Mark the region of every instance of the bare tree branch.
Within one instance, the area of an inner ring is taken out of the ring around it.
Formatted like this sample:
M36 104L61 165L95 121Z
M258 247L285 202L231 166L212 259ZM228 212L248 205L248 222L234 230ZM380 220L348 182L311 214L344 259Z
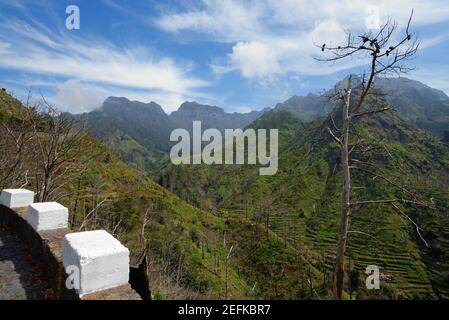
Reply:
M349 219L352 206L373 203L393 203L402 199L351 201L351 169L356 169L372 175L376 178L380 178L411 196L412 200L402 200L417 204L425 204L412 193L385 176L364 168L350 166L350 161L358 161L349 157L360 148L359 153L367 153L373 150L364 146L359 142L350 146L349 138L353 128L353 120L363 117L369 117L389 111L391 107L379 100L384 98L384 94L375 89L375 80L378 76L393 73L399 74L411 70L404 63L413 57L418 49L419 45L415 35L410 34L410 26L413 15L412 11L404 33L397 41L395 35L398 25L390 19L380 27L377 33L368 32L355 37L350 31L346 31L346 43L336 46L324 44L320 46L321 51L327 53L326 58L317 58L318 61L334 62L348 58L360 56L368 60L367 66L368 70L364 72L362 77L355 79L350 74L344 88L335 88L334 92L330 94L341 106L342 114L340 136L336 136L329 127L325 128L339 145L340 149L340 162L343 175L343 182L342 201L335 267L333 292L336 299L342 299L345 273L345 255L349 230ZM332 117L330 117L331 124L336 127ZM379 107L379 102L382 102L384 106ZM390 151L386 150L391 157Z

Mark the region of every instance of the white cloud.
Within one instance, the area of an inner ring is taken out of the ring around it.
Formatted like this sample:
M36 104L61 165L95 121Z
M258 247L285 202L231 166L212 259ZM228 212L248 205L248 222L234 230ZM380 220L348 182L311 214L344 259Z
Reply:
M254 109L254 108L247 106L236 106L235 108L234 106L233 112L242 113L249 113L255 110Z
M18 98L23 100L27 98L28 90L30 90L34 100L39 101L42 93L46 100L56 107L59 111L67 111L75 114L92 111L102 106L103 101L110 96L125 97L129 99L147 103L152 102L156 102L168 113L177 110L182 103L190 98L180 94L170 93L154 90L153 91L105 85L93 83L72 79L66 81L48 80L38 78L26 77L15 80L5 80L8 89L14 91ZM215 97L199 94L200 98L205 101L215 101ZM47 94L49 89L55 93L51 95ZM29 86L24 88L24 82Z
M0 41L0 53L3 54L7 53L7 49L11 47L11 45L10 44L6 42Z
M406 24L411 10L415 10L413 25L415 27L449 21L449 2L445 0L431 0L427 1L413 0L380 0L376 1L356 0L325 0L321 1L299 0L250 0L246 1L230 0L204 0L195 2L191 9L163 13L154 24L163 30L173 33L192 32L205 36L207 40L234 44L228 56L227 62L212 65L213 71L218 74L237 70L245 77L260 80L264 77L271 77L281 74L322 75L362 65L362 61L353 60L337 65L329 65L315 62L313 55L320 54L314 43L336 43L343 40L343 29L350 29L356 32L366 29L367 7L376 6L379 10L381 22L385 22L388 17L394 18L403 28ZM447 37L441 34L423 44L428 47ZM262 52L266 53L266 58L261 57Z
M56 86L58 91L56 95L53 99L56 105L63 111L69 111L73 113L79 113L88 112L96 108L100 107L105 96L105 92L99 88L94 86L83 83L77 80L69 80Z
M188 100L192 100L191 96L175 93L156 90L145 90L105 85L90 83L72 79L61 83L60 82L36 81L30 80L25 83L32 83L32 89L46 88L51 87L56 89L56 94L49 99L60 111L68 111L72 113L79 113L88 112L100 107L105 99L111 96L122 97L146 103L155 102L161 106L166 113L170 113L178 109L181 104ZM205 103L215 104L216 98L206 94L196 93L195 96Z
M154 21L155 25L168 32L176 32L186 30L196 31L201 33L205 32L213 36L213 40L233 42L236 39L245 39L262 30L261 29L259 18L263 13L263 7L259 7L254 2L227 0L213 1L215 0L205 0L201 2L206 6L204 10L194 9L188 12L163 15L161 18Z
M243 76L249 78L263 78L270 75L274 75L280 72L280 68L275 50L269 46L259 42L239 42L234 46L230 55L230 62L233 67L241 70Z
M97 45L76 39L61 37L61 40L50 39L43 35L39 34L37 30L33 30L28 36L16 39L14 46L3 49L3 53L0 57L0 64L4 67L23 70L39 73L71 77L79 79L137 88L158 89L170 92L185 92L191 89L204 86L208 83L188 76L189 66L178 66L169 58L156 59L150 52L142 48L134 48L122 50L109 44ZM0 25L9 38L14 34L21 36L21 32L4 25ZM38 33L41 37L33 36ZM28 41L35 41L34 45Z
M47 76L58 77L69 80L58 87L60 100L68 101L72 97L74 102L65 106L77 109L74 103L84 103L81 109L93 107L86 101L99 101L88 92L88 88L93 89L92 84L99 88L110 86L114 86L125 91L146 91L148 97L172 97L172 103L175 97L183 97L187 98L194 95L195 90L207 86L207 82L191 76L191 63L180 64L167 57L159 57L149 49L137 47L123 49L100 39L93 39L87 40L61 33L52 32L47 29L29 25L17 20L11 19L7 22L0 20L0 68L19 70L39 76ZM97 97L101 90L94 90ZM9 42L14 42L14 46L10 45ZM87 87L86 82L91 84Z

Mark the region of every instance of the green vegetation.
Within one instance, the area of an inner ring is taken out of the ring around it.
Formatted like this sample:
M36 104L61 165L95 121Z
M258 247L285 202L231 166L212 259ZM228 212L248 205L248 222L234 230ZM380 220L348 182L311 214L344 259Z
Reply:
M260 116L263 112L255 111L243 114L239 113L227 113L221 108L199 104L194 102L184 102L177 111L167 115L157 103L143 103L129 100L125 98L110 97L104 101L102 108L84 114L72 116L78 118L84 122L92 135L98 139L114 152L120 159L152 177L158 176L158 171L168 160L168 154L171 144L169 140L171 131L177 128L182 128L192 131L192 121L197 120L202 121L203 129L214 128L221 130L228 128L239 128L247 125Z
M167 166L160 172L158 185L140 170L153 170L161 165L167 157L163 147L153 154L141 138L110 121L94 120L106 125L97 128L106 132L100 143L88 136L75 161L83 170L69 176L57 199L70 209L73 230L105 229L112 233L130 248L133 260L139 255L148 243L152 263L150 270L154 299L199 298L235 299L239 298L296 299L330 299L340 205L340 187L339 150L325 128L332 125L329 118L320 118L308 123L288 111L277 109L265 113L252 124L253 128L276 128L280 129L279 170L275 176L259 176L258 167L249 165L219 166ZM353 137L362 138L375 147L372 152L353 152L354 166L361 162L369 162L378 168L378 179L362 171L353 173L354 199L371 200L401 198L404 192L398 185L405 185L415 196L430 199L436 209L417 206L411 203L357 205L353 209L347 255L352 292L344 292L347 299L402 299L449 298L449 224L448 220L449 190L449 147L431 134L416 128L393 114L387 114L357 122L353 129ZM5 93L0 93L0 124L13 127L20 118L23 105ZM382 267L382 273L391 280L382 281L380 292L364 290L365 268L372 264ZM26 188L35 189L35 181L30 177ZM41 129L39 137L45 137L45 130ZM7 143L1 146L7 150L11 145ZM115 154L103 145L111 147ZM396 186L379 176L394 182Z
M386 95L385 99L393 106L397 115L403 120L420 128L431 132L440 138L444 138L445 132L449 127L449 97L442 91L431 88L420 82L400 77L398 78L377 78L375 82L375 87L383 91ZM323 96L312 94L305 96L294 96L286 101L277 105L276 109L288 111L300 117L306 121L313 121L320 117L326 116L335 106L334 102L326 98L327 95L331 95L332 91L329 91ZM345 79L334 86L340 88Z
M279 172L271 177L259 176L255 166L168 166L160 180L165 186L196 206L224 213L242 223L247 218L261 224L268 224L270 232L285 243L286 248L307 248L309 262L322 278L330 277L333 269L340 204L339 168L337 164L339 157L338 149L325 128L332 125L322 118L306 125L287 112L275 110L264 115L254 123L253 127L280 128ZM361 291L358 297L421 298L448 298L449 289L447 278L449 246L447 242L449 226L447 220L449 197L449 148L432 135L408 125L396 116L388 114L359 122L353 130L356 134L380 148L383 152L354 153L354 158L359 161L368 161L379 167L381 173L399 185L407 185L412 192L430 197L439 207L435 210L407 204L398 204L396 208L388 204L358 205L353 210L348 256L350 261L349 268L363 274L367 266L373 264L382 267L382 272L393 277L383 291L376 293ZM380 178L375 179L364 172L353 174L356 200L399 199L404 191ZM292 261L287 265L292 265L298 250L285 250L283 259ZM319 287L326 286L325 290L317 293L321 297L326 297L331 281L318 280ZM420 239L410 218L422 228L421 233L429 247ZM270 255L259 255L269 261L278 250L273 248ZM294 295L294 284L289 290L290 297ZM304 272L295 275L299 278Z
M159 299L192 298L236 299L241 298L292 298L288 282L295 277L296 259L281 259L283 250L293 251L290 247L280 250L284 245L276 237L260 237L257 242L253 232L246 233L242 232L244 228L261 228L250 221L233 221L224 216L218 216L206 211L198 209L187 203L154 182L145 174L119 160L112 152L90 137L86 137L74 162L66 165L83 164L82 169L72 175L64 176L65 180L57 197L50 198L62 203L69 208L71 225L73 231L105 228L130 249L134 262L148 243L154 268L150 273L150 281L154 281L154 297ZM1 125L18 130L22 127L15 127L11 115L16 108L24 108L19 102L5 93L0 93L1 99L2 120ZM279 277L270 280L266 270L285 270L290 277L286 279ZM31 173L25 187L33 190L37 190ZM44 125L37 136L41 139L48 139ZM15 155L13 149L3 150L4 157ZM278 260L271 257L271 250L277 250ZM23 184L22 180L8 187L17 187ZM270 283L282 287L273 289ZM309 276L314 282L314 273ZM32 139L31 148L36 141ZM228 250L233 249L230 255Z

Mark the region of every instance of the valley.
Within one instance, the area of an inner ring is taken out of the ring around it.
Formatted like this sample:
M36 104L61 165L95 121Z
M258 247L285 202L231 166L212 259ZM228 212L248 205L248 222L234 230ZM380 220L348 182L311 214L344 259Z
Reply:
M338 181L341 174L338 164L338 149L326 129L338 117L339 107L327 105L321 111L314 108L322 104L324 97L310 95L305 98L297 97L272 109L246 114L226 114L219 108L186 103L177 111L168 116L157 103L146 104L122 98L107 98L102 108L83 115L63 115L85 124L96 141L91 138L78 161L90 160L88 168L78 179L72 180L63 188L69 193L62 200L71 210L73 225L86 229L100 226L112 231L138 256L147 242L153 256L152 277L155 285L153 295L158 299L201 298L330 299L337 237L340 195ZM419 117L408 118L406 107L402 106L401 112L394 111L355 123L353 130L356 136L372 143L374 152L354 151L355 164L370 161L379 171L377 180L367 174L368 167L354 175L354 198L368 203L354 208L347 252L350 294L359 299L449 299L448 273L449 239L448 209L449 199L449 148L436 129L424 130L415 123ZM274 176L259 176L258 167L246 164L229 166L172 164L169 160L170 143L168 138L172 129L180 127L190 132L193 128L191 121L202 121L205 128L228 128L279 130L279 170ZM402 198L405 191L400 185L405 185L415 196L431 197L433 203L438 205L431 209L404 202L394 206L374 203L377 198ZM383 276L382 290L373 293L361 287L367 265L379 265ZM3 94L2 118L6 121L15 115L18 102ZM439 95L437 103L441 109L448 97ZM415 87L402 89L408 94Z

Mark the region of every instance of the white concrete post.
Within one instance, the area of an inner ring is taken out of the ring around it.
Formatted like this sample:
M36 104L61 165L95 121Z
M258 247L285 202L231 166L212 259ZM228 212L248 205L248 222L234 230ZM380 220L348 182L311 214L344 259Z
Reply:
M52 230L64 228L68 228L68 209L60 204L56 202L47 202L45 203L36 203L29 205L28 209L27 218L28 223L37 231Z
M5 189L1 192L0 199L0 204L10 208L16 208L27 207L34 202L34 192L24 189Z
M86 294L120 286L128 283L129 277L129 250L125 247L115 238L107 232L102 230L84 232L67 234L64 239L63 258L63 262L66 272L79 277L79 279L74 278L70 279L74 289L77 289L77 293L81 296ZM71 273L75 268L78 272Z

